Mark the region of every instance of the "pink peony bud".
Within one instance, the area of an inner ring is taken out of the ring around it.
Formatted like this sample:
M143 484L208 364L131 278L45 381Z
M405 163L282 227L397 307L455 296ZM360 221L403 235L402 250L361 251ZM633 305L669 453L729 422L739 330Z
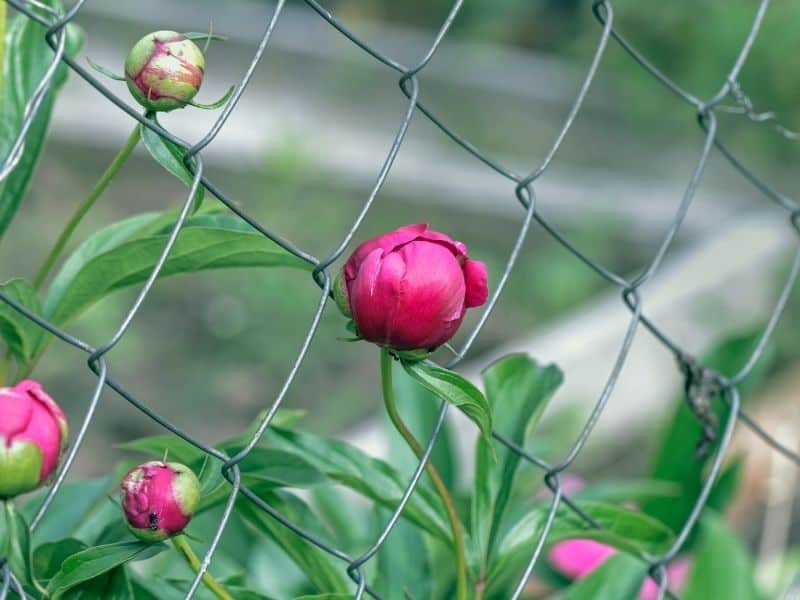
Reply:
M0 388L0 499L10 498L34 489L43 483L56 468L61 453L66 446L68 430L66 418L58 405L44 391L38 381L24 380L14 386Z
M159 541L180 533L188 524L199 500L200 484L194 473L181 463L153 461L135 467L126 474L121 483L122 504L126 520L130 529L135 536L144 541Z
M553 567L560 573L571 579L581 579L589 575L617 552L615 548L602 543L587 539L573 539L554 544L549 553L549 560ZM678 558L666 566L669 589L677 592L682 588L686 581L689 569L689 561L684 558ZM658 586L652 578L648 577L643 583L640 593L640 600L655 600L658 595Z
M129 89L137 101L145 108L152 111L169 111L186 106L196 95L202 82L205 68L205 59L200 49L184 35L173 31L156 31L145 36L136 43L126 58L125 67L125 78Z
M487 272L485 263L468 258L466 246L442 233L430 230L425 223L405 226L367 241L360 245L347 261L333 288L337 303L344 314L353 318L359 335L367 341L400 350L429 350L440 346L455 334L464 316L466 309L482 305L488 297Z

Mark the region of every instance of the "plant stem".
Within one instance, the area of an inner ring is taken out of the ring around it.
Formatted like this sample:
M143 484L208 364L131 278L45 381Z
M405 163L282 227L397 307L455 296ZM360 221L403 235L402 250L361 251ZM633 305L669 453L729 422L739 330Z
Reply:
M456 600L467 600L467 571L462 526L451 497L437 470L431 461L426 461L425 468L433 483L435 488L443 503L451 526L456 563ZM382 388L385 405L392 423L416 456L421 460L424 454L424 449L404 423L397 409L392 383L392 358L387 349L381 348L381 374Z
M78 207L64 227L55 243L36 274L33 284L35 289L38 290L50 272L53 266L80 222L101 195L135 149L140 137L140 131L138 123L133 131L89 194Z
M194 552L183 534L178 534L171 539L176 549L186 561L189 566L197 573L201 565L200 561ZM203 574L202 579L208 589L220 600L234 600L233 598L215 578L209 572Z

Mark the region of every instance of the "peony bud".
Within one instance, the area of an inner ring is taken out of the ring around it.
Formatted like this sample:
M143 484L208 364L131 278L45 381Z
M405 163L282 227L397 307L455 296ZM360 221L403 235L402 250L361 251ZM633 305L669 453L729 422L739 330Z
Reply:
M61 453L66 446L68 430L66 419L61 409L44 391L38 381L24 380L14 386L0 388L0 499L6 499L33 490L43 483L55 470Z
M128 55L125 62L125 79L130 90L137 101L149 111L169 111L183 107L190 103L197 93L203 80L205 61L203 54L196 44L182 34L172 31L157 31L147 35L137 42Z
M549 553L549 561L557 571L571 579L582 579L590 574L617 552L613 547L593 540L585 539L575 539L564 541L554 544ZM689 561L684 558L678 558L666 566L669 589L675 592L679 591L687 580L689 569ZM640 600L655 600L658 596L658 586L652 578L648 577L644 582L640 591Z
M483 305L488 295L486 267L484 263L468 258L466 246L442 233L430 230L425 223L405 226L367 241L360 245L347 261L334 287L334 295L344 314L353 318L359 335L368 341L398 350L432 350L449 340L456 332L464 316L466 309Z
M135 467L126 474L121 483L122 506L126 520L131 531L138 538L145 541L160 541L180 533L188 524L199 500L200 484L194 473L184 465L172 462L152 461Z

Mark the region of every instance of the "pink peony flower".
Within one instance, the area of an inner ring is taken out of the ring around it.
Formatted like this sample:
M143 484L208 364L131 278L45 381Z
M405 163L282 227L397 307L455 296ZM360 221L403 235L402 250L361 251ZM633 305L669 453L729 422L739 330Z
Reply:
M61 453L66 446L68 431L67 422L63 412L51 397L45 393L40 384L33 380L24 380L14 386L0 388L0 498L9 498L33 490L45 481L56 468Z
M466 246L442 233L430 230L425 223L405 226L367 241L360 245L347 261L336 283L334 293L342 313L353 318L360 337L370 342L400 350L434 349L448 340L456 333L467 309L482 305L488 297L487 271L485 263L468 258Z
M188 524L199 499L200 484L194 473L181 463L153 461L135 467L126 474L121 483L122 506L127 523L133 534L140 539L147 541L159 541L180 533Z
M582 579L598 568L618 551L612 547L590 539L575 539L564 541L554 544L549 553L549 560L553 567L560 573L572 579ZM685 583L688 576L689 562L686 558L678 558L666 566L669 588L674 591L679 591ZM658 584L649 576L643 583L640 593L640 600L655 600L658 595Z

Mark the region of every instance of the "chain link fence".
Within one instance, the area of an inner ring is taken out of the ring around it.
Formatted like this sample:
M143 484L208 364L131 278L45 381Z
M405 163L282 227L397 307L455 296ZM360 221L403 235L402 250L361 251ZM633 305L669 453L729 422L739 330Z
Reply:
M191 188L155 265L111 338L97 348L48 322L3 293L0 299L64 342L88 354L88 366L98 378L80 427L53 484L30 523L35 530L61 488L91 426L103 390L106 386L162 427L197 447L219 463L223 475L230 483L230 493L221 519L185 598L192 598L212 560L237 500L242 496L287 528L340 561L356 587L355 598L379 598L365 577L364 565L374 557L394 527L420 479L444 421L449 406L443 402L432 434L402 498L372 544L358 556L341 551L334 540L320 539L289 520L242 483L238 465L256 446L290 390L313 340L331 293L331 267L349 246L374 203L403 144L411 119L416 115L429 119L442 133L481 163L507 180L509 201L518 202L524 215L504 269L486 309L460 349L450 348L453 356L446 366L455 367L467 354L496 305L534 222L582 263L620 291L620 299L630 312L630 320L609 376L571 449L558 463L550 464L496 433L493 438L541 470L552 497L546 522L511 597L518 598L541 555L559 508L571 511L592 527L600 527L562 490L561 477L581 452L611 396L638 329L644 327L672 352L685 379L687 399L709 437L718 437L719 446L691 512L670 549L660 556L646 556L650 573L659 584L659 598L677 597L669 591L665 565L680 551L704 507L738 422L756 432L766 444L798 465L800 457L780 443L742 411L737 387L758 362L780 317L800 270L800 249L797 253L767 322L746 363L734 374L719 373L705 366L647 317L644 307L644 286L655 277L684 221L712 150L719 152L743 178L788 216L788 225L799 234L800 205L747 168L719 138L717 111L738 113L756 121L773 122L771 113L756 113L737 80L754 43L769 2L761 0L747 36L728 73L721 73L719 90L709 101L697 98L648 61L614 26L614 9L611 0L595 0L591 7L599 26L598 42L584 79L564 121L542 162L526 174L516 173L450 128L444 118L420 101L420 76L441 44L464 2L457 0L416 65L406 66L358 37L316 0L304 0L309 9L384 67L397 73L400 90L408 100L387 155L356 219L327 256L320 258L308 253L241 210L226 193L204 175L203 150L212 143L236 107L267 48L274 29L279 22L287 0L277 0L255 52L234 93L209 131L196 143L183 140L144 117L65 53L66 25L77 18L86 0L79 0L64 14L56 14L51 8L35 0L6 0L10 6L41 25L44 37L54 51L53 62L27 104L19 136L0 169L0 181L13 170L22 153L27 133L61 61L134 120L186 150L185 165L194 175ZM308 330L282 386L246 447L233 456L207 445L162 416L111 376L105 357L123 338L153 287L189 213L195 193L202 186L257 231L313 267L312 278L321 291ZM641 68L684 103L704 134L701 149L682 197L656 251L637 276L627 279L580 251L539 209L535 185L552 163L579 112L610 42L618 43ZM22 599L26 596L18 579L4 562L0 600L13 588ZM710 411L711 402L725 402L730 408L729 418L717 428ZM794 132L779 128L779 132L793 138Z

